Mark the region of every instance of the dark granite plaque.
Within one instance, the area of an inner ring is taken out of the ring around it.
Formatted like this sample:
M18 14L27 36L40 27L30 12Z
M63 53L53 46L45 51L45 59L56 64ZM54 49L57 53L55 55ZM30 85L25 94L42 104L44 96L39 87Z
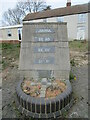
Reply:
M34 50L35 53L41 52L39 53L44 52L54 53L55 51L55 46L46 46L36 47L35 45Z
M42 78L50 78L51 76L51 71L49 70L38 70L39 77Z
M55 60L55 58L53 57L48 57L44 58L37 58L34 60L34 64L54 64Z
M34 37L34 41L39 42L37 41L41 42L45 42L54 41L54 38L50 36L45 36L47 37Z
M55 32L53 28L36 28L35 32L38 33L54 33Z

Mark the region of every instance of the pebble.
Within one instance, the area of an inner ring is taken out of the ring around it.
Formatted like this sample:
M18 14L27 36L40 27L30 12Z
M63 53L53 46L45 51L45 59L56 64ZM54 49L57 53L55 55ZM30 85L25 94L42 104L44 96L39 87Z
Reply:
M33 81L31 84L31 86L35 86L36 85Z

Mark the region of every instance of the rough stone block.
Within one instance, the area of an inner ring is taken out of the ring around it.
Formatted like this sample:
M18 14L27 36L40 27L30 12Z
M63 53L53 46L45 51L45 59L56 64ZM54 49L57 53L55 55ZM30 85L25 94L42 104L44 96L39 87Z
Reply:
M40 113L40 104L36 104L36 113Z
M30 112L31 110L31 103L29 101L27 104L27 108Z
M54 118L54 114L50 113L51 114L47 114L47 118Z
M32 103L32 112L35 112L35 103Z
M23 105L23 100L20 96L20 103L22 107Z
M56 101L56 111L60 110L59 109L59 101Z
M56 118L60 116L60 111L56 111L58 112L55 112L55 116Z
M64 101L62 100L60 100L60 111L63 107Z
M23 104L23 106L26 110L27 106L26 101L24 99Z
M31 112L26 113L28 114L28 116L32 117L33 119L35 114Z
M50 113L50 104L48 104L50 103L46 104L46 113Z
M35 118L39 118L39 114L36 114L35 112L34 117Z
M55 102L53 102L55 101L51 102L51 112L55 112Z
M47 115L45 114L40 114L40 118L47 118Z
M20 104L18 107L18 109L22 114L22 108Z
M45 104L43 105L42 103L41 108L41 113L45 113Z

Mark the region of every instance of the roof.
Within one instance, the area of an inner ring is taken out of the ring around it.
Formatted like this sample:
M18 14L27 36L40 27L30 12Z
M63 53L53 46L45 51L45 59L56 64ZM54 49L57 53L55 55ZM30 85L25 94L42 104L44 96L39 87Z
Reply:
M0 27L0 29L5 29L16 28L21 28L23 26L19 24L19 25L8 26Z
M83 13L87 13L90 12L90 10L88 8L88 4L83 4L81 5L70 6L66 7L60 8L49 10L40 12L32 13L27 14L25 18L24 17L23 21L28 21L32 20L41 19L53 17L63 16L77 14Z

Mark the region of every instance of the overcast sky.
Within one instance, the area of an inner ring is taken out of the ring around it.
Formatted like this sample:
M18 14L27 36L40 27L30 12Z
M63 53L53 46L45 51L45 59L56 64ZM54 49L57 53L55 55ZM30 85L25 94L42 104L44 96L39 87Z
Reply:
M0 0L0 20L1 22L2 16L2 15L6 10L7 12L8 8L14 8L16 4L19 0ZM47 5L51 5L53 9L56 8L63 7L67 6L66 5L67 0L46 0ZM81 4L87 3L90 1L88 0L71 0L72 4L72 5ZM23 0L23 1L24 1L25 0ZM0 24L1 24L2 23L0 23Z

